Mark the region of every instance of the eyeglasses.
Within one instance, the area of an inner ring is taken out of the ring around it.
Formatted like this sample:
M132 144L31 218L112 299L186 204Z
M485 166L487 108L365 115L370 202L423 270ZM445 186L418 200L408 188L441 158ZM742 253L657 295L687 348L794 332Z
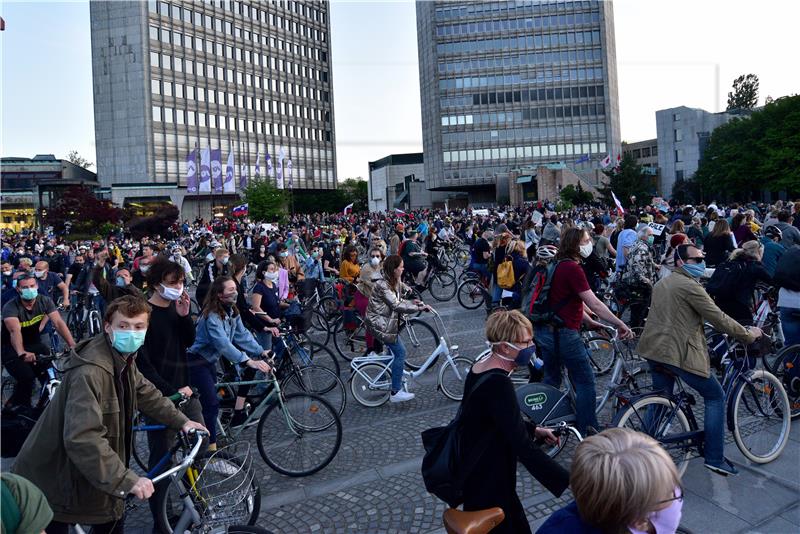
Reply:
M679 494L675 496L675 490L673 490L673 497L665 500L659 501L655 504L659 505L669 503L677 500L682 502L683 500L684 492L681 486L675 489L677 489Z

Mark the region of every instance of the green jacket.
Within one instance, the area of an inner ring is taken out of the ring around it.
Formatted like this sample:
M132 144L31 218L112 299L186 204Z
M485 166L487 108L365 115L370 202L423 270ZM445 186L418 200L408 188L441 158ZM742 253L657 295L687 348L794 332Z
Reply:
M104 333L78 344L60 367L64 370L62 382L21 449L11 471L28 479L42 490L52 507L55 520L72 523L95 524L121 519L124 509L124 500L139 476L128 467L131 449L132 419L137 410L174 429L180 429L188 419L138 371L134 360L126 376L126 384L122 383L121 373L125 365L125 358L111 347ZM125 403L120 396L123 387L132 393Z
M710 364L704 332L704 323L708 322L718 331L728 334L743 342L751 343L756 339L746 329L719 309L699 282L688 275L681 269L676 269L672 275L655 284L652 295L651 306L643 333L638 345L639 354L649 360L673 365L686 371L706 378L710 376Z

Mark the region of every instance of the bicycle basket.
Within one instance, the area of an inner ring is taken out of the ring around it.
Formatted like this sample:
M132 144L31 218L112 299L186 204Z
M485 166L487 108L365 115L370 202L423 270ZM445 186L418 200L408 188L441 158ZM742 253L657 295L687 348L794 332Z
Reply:
M237 524L247 524L253 511L257 505L256 499L260 499L258 483L249 444L244 442L238 442L219 449L207 458L200 461L196 464L200 472L191 492L194 496L195 504L205 527L227 526Z

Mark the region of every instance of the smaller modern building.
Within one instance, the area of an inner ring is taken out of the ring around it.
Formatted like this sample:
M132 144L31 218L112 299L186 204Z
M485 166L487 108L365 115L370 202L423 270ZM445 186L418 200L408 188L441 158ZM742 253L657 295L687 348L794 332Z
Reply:
M466 207L466 194L458 192L431 191L426 188L424 169L423 153L411 153L409 154L393 154L373 162L369 162L368 203L370 212L387 212L395 209L406 210L440 207L447 201L450 208L461 206Z
M526 202L549 201L555 202L559 199L561 190L569 185L579 186L584 190L591 193L597 198L599 194L598 187L602 185L602 172L597 170L591 178L579 175L562 162L555 162L534 166L529 166L511 170L507 177L510 206L521 207Z
M671 196L673 185L679 180L691 178L698 168L712 131L735 117L749 116L750 110L741 110L713 113L700 109L681 106L673 108L656 111L658 164L659 170L659 191L663 197L667 198Z
M96 190L100 185L94 172L74 164L69 161L57 159L51 154L43 154L33 158L15 157L5 157L0 159L0 228L19 230L37 225L40 221L39 217L57 200L63 190L74 185L86 185Z
M651 139L649 140L641 141L630 143L622 142L622 150L624 155L630 154L642 168L643 173L650 179L650 184L654 193L661 193L659 186L658 147L658 139Z

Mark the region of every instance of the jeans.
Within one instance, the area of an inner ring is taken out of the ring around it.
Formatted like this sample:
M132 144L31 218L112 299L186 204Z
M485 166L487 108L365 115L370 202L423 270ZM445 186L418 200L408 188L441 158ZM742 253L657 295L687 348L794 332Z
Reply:
M401 390L402 386L404 365L406 353L405 348L399 336L396 341L392 343L385 343L386 347L391 351L393 358L391 365L391 381L392 379L391 390L393 394Z
M544 363L544 383L560 389L562 378L562 365L567 369L570 381L575 387L577 428L582 435L586 434L587 426L599 427L595 411L596 403L595 376L590 364L588 351L578 331L566 328L553 329L549 326L536 326L535 331L535 340L541 352L541 356ZM558 352L556 348L556 335L558 335Z
M263 350L270 350L272 347L272 333L261 330L254 332L254 336L257 341Z
M216 426L219 410L219 401L215 385L217 375L216 368L216 364L207 361L201 356L189 354L189 371L190 385L197 389L200 397L200 402L202 406L202 414L205 425L209 431L209 443L216 444Z
M724 393L722 387L713 374L706 378L702 377L668 364L650 362L654 388L672 393L675 381L674 377L658 371L658 367L664 367L679 377L684 383L698 392L704 399L704 423L705 435L704 450L706 463L717 467L723 463L724 455Z
M800 309L795 308L779 307L781 324L785 340L785 345L788 346L795 344L800 344Z
M491 292L492 300L492 305L500 303L503 289L497 283L496 279L493 279L492 284L492 294Z

